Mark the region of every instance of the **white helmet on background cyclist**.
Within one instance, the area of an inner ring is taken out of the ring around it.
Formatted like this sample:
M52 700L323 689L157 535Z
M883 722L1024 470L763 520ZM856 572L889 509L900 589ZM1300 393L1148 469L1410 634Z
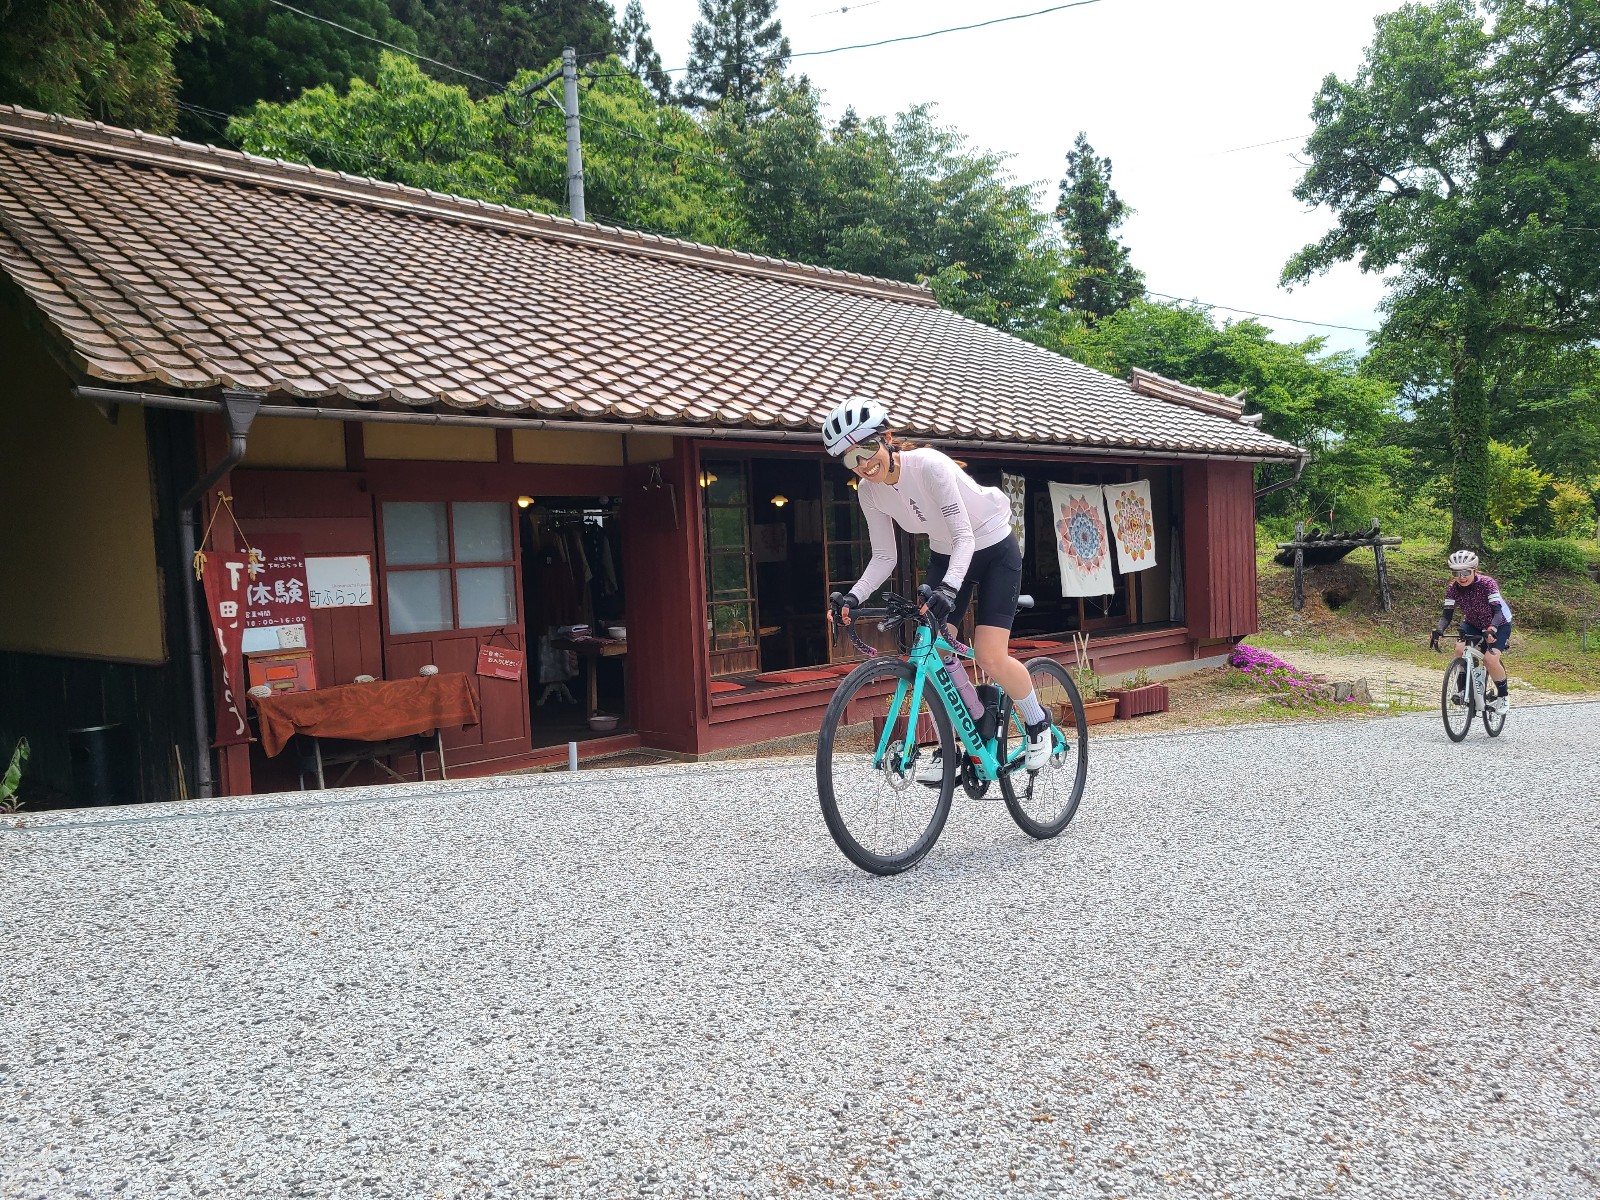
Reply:
M844 401L835 407L824 421L822 429L824 447L829 455L837 457L847 449L881 433L889 426L889 415L885 406L875 399L853 398Z
M1448 558L1448 565L1452 571L1462 571L1477 568L1479 561L1478 555L1473 551L1462 549L1451 553Z

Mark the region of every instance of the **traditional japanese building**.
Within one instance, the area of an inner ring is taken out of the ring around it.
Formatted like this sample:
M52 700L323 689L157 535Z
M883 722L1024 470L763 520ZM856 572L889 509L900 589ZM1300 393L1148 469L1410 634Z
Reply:
M209 750L215 666L190 552L288 538L332 601L310 608L307 642L319 685L413 677L424 664L469 675L482 719L444 736L453 774L532 766L581 739L585 754L638 746L691 756L815 729L845 656L825 635L826 595L854 581L867 547L849 475L820 451L820 418L840 397L869 393L889 406L903 435L949 451L979 480L1008 487L1025 541L1025 586L1040 602L1018 622L1019 638L1088 631L1101 673L1212 662L1255 628L1254 491L1258 463L1295 472L1302 452L1268 435L1231 399L1144 374L1118 380L938 307L928 289L527 212L11 108L0 112L0 469L7 519L0 531L0 747L24 733L35 743L34 779L68 796L74 786L69 730L116 725L137 765L125 799L293 787L295 771L254 744ZM1147 483L1152 566L1110 573L1106 593L1064 597L1050 487ZM525 652L520 679L479 672L484 646ZM574 649L559 636L583 625L609 636ZM919 551L906 541L899 587L913 588ZM616 730L595 732L594 708L618 717Z

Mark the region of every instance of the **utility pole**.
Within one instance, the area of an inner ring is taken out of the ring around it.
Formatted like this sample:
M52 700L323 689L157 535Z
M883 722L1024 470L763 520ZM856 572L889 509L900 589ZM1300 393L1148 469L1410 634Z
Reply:
M576 56L574 48L569 46L563 50L562 61L563 96L566 121L567 161L567 182L569 213L574 220L586 221L583 172L578 103Z

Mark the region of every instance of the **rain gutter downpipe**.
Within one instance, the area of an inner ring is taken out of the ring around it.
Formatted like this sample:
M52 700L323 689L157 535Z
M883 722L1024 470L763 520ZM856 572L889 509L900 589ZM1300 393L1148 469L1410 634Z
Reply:
M259 393L225 391L218 403L229 435L229 451L213 468L191 486L179 500L180 577L183 589L191 704L198 798L212 798L215 789L205 677L206 649L199 615L200 597L192 563L197 549L197 507L210 488L244 458L249 429L265 397ZM100 389L79 388L79 393L94 401Z
M1255 499L1258 500L1265 496L1293 485L1299 481L1309 458L1309 452L1301 450L1293 473L1289 478L1256 490L1254 494Z

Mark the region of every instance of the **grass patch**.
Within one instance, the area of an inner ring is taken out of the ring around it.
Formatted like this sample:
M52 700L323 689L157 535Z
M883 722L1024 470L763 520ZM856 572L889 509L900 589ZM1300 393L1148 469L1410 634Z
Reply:
M1295 649L1336 654L1366 654L1442 670L1445 658L1428 650L1427 637L1439 615L1448 574L1443 543L1415 541L1387 551L1394 610L1382 611L1372 552L1357 550L1340 563L1305 568L1305 610L1297 614L1292 611L1293 570L1273 563L1270 543L1257 547L1261 632L1249 638L1251 644L1292 654ZM1600 691L1600 585L1585 572L1571 571L1573 551L1542 548L1519 548L1523 563L1531 557L1548 564L1524 579L1500 579L1514 614L1513 644L1506 658L1509 673L1545 690L1564 693ZM1583 633L1585 621L1591 622L1585 650Z

